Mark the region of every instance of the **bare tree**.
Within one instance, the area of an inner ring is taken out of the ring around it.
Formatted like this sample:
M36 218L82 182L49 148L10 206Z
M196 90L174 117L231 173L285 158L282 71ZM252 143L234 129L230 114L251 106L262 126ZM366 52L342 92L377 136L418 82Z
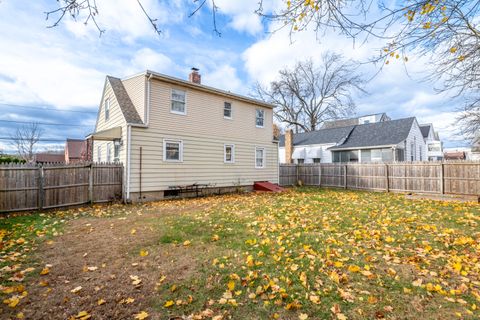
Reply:
M358 75L350 62L345 62L341 55L328 52L322 56L321 65L317 67L311 59L297 63L293 69L285 69L280 71L278 80L271 82L270 87L265 87L260 84L256 85L256 95L261 99L277 106L275 110L275 118L290 127L294 128L295 132L317 130L326 121L341 118L352 114L355 108L352 96L355 90L364 92L362 88L363 79Z
M38 143L44 131L35 123L27 125L17 128L15 134L11 136L12 144L21 158L27 161L33 161L35 145Z
M460 129L460 133L466 138L470 140L474 143L480 144L480 98L470 100L463 109L459 110L459 115L456 120L458 125Z

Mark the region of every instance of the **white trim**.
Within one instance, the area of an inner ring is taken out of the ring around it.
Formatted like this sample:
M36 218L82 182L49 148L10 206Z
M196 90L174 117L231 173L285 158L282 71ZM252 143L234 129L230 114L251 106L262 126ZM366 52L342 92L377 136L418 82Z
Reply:
M187 91L182 89L172 88L171 87L170 104L170 113L181 115L186 115L187 113ZM172 103L173 101L182 103L180 102L182 101L174 100L173 99L173 94L174 90L184 92L184 102L183 100L184 106L184 112L176 111L177 110L172 110Z
M171 139L163 139L163 161L166 162L175 162L179 163L183 162L183 140ZM168 143L178 143L179 145L179 160L175 160L169 159L166 158L166 144Z
M130 185L131 165L131 126L127 124L127 164L126 169L127 173L126 182L126 201L130 200Z
M254 160L255 164L255 169L262 169L266 168L266 148L264 147L255 146ZM263 157L262 166L257 166L257 150L263 150Z
M256 108L255 111L255 124L256 128L264 128L265 126L265 110L260 108ZM263 118L263 125L261 126L257 125L257 112L258 110L262 111L263 115L262 120Z
M227 164L234 164L235 162L235 144L224 144L224 163ZM227 161L226 156L226 149L227 147L231 147L232 151L231 152L231 161Z

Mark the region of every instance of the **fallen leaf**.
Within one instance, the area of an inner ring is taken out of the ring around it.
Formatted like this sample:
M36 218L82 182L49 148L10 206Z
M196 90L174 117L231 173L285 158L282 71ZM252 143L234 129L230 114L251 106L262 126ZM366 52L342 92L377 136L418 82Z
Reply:
M80 286L78 286L71 290L72 293L77 293L82 290L82 287Z
M140 252L140 256L143 257L148 256L149 252L145 250L141 250Z
M104 304L107 302L103 299L99 299L97 302L97 306L98 304L99 306Z
M146 319L149 315L147 312L143 311L141 311L141 312L135 315L135 319L140 320Z
M164 305L165 308L168 308L174 305L175 304L174 301L170 300L168 301L166 301Z

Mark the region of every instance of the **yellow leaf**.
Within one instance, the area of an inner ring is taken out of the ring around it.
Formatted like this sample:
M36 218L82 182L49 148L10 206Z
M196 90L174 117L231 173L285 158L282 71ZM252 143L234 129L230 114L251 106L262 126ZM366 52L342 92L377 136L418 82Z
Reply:
M46 267L45 269L44 267L40 273L40 275L45 275L49 274L49 270L50 272L49 268Z
M133 235L136 234L136 229L132 229L130 233Z
M360 267L356 265L351 265L348 267L348 271L352 272L353 273L359 272L360 271Z
M211 240L214 241L218 241L220 239L219 235L216 234L212 236Z
M454 53L458 50L457 49L456 47L452 47L451 49L450 47L450 52L453 53Z
M145 250L141 250L140 252L140 256L143 257L148 256L149 252Z
M16 318L19 319L24 319L24 315L23 312L19 312L18 314L17 312Z
M97 302L97 306L98 304L99 306L104 304L107 302L103 299L99 299Z
M304 313L301 313L299 316L299 320L304 320L308 319L308 315Z
M315 304L319 304L320 303L320 299L319 296L315 295L310 295L309 298L310 301Z
M230 291L234 291L235 287L235 282L232 280L231 279L228 283L228 288Z
M141 312L135 315L135 319L140 320L146 319L149 315L147 312L143 311L141 311Z
M183 246L189 246L191 243L191 241L187 240L185 242L184 240Z
M164 305L165 308L168 308L174 305L174 301L170 300L168 301L166 301Z

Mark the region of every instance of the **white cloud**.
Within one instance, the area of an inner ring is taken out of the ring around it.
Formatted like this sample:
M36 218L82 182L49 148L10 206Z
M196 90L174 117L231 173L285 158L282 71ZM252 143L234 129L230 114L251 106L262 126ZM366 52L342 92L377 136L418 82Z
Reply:
M252 35L255 35L264 30L260 17L254 12L259 7L258 0L245 0L241 1L223 0L217 0L215 3L219 9L219 13L229 16L231 19L229 26L236 30L240 32L245 32Z
M244 84L238 77L236 69L229 65L222 65L217 68L208 72L204 75L202 75L202 83L217 88L230 91L236 93L245 94L245 89Z
M172 73L172 69L175 69L176 67L175 63L168 57L160 52L156 52L149 48L143 48L134 53L129 69L132 69L132 73L136 73L140 71L148 69L154 71L169 74L167 73Z

